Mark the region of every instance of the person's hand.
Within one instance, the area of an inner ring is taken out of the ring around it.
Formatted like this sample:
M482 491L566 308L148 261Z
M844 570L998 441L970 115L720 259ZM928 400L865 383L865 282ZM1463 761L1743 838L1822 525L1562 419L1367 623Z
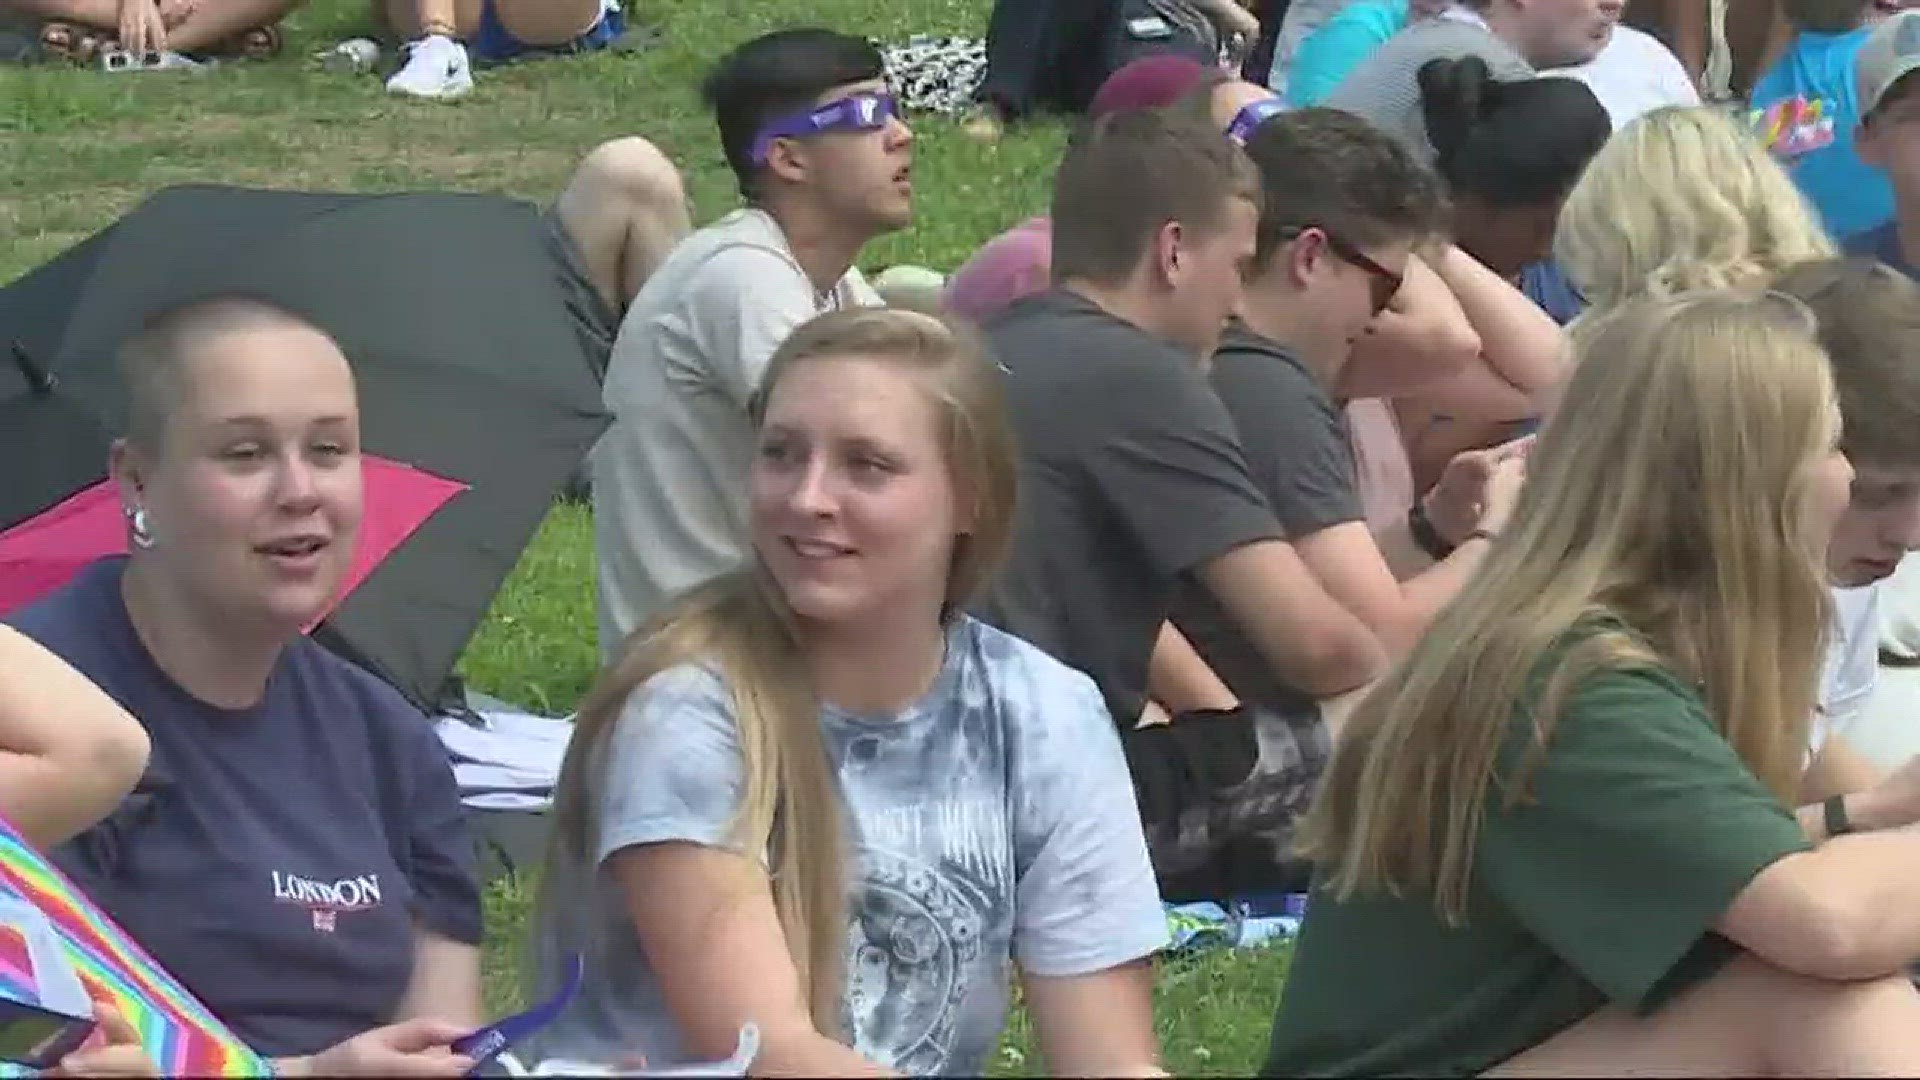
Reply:
M1476 528L1496 533L1504 529L1525 477L1525 456L1534 441L1530 436L1487 449L1462 452L1451 459L1425 500L1427 515L1437 531L1449 544L1457 544Z
M452 1052L450 1044L471 1032L466 1028L435 1020L415 1019L366 1032L307 1058L286 1062L280 1074L322 1077L454 1077L463 1075L475 1065L471 1058Z
M1526 477L1525 451L1523 447L1508 456L1496 460L1486 485L1486 493L1480 508L1478 528L1497 535L1504 531L1518 499Z
M1229 38L1240 35L1249 43L1258 39L1261 32L1260 22L1254 14L1238 3L1228 3L1220 6L1217 11L1217 26L1222 36Z
M119 8L118 42L121 49L137 58L165 50L167 41L167 27L156 0L121 0Z
M95 1009L98 1025L93 1036L78 1050L68 1055L43 1075L53 1077L157 1077L163 1075L157 1063L148 1056L139 1033L111 1003L95 999Z

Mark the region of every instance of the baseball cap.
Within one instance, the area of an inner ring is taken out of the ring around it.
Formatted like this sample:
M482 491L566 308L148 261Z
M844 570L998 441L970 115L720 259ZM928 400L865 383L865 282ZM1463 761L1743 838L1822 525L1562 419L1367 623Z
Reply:
M1920 68L1920 10L1904 10L1890 16L1874 28L1856 56L1856 73L1862 117L1868 116L1878 108L1883 97L1900 79Z
M1206 65L1183 55L1164 53L1139 58L1114 71L1099 88L1088 107L1089 116L1094 119L1117 113L1135 112L1172 106L1200 84L1209 70Z

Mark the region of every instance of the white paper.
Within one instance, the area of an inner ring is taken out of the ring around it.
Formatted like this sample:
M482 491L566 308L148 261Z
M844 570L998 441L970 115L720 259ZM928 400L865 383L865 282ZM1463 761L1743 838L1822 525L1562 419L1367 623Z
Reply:
M528 1070L509 1055L503 1055L498 1059L511 1075L537 1077L560 1076L627 1078L638 1080L645 1078L744 1078L759 1051L760 1037L756 1024L743 1025L734 1054L725 1061L649 1069L625 1069L615 1066L559 1059L545 1060Z
M39 908L19 897L0 897L0 923L19 931L26 942L38 998L37 1005L44 1010L83 1020L92 1018L94 1014L91 999L77 973L69 961L53 924Z

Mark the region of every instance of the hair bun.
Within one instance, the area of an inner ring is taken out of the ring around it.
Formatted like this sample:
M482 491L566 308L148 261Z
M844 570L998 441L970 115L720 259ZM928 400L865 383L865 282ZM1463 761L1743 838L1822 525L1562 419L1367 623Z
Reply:
M1473 128L1497 103L1499 84L1485 60L1475 54L1457 58L1431 60L1419 69L1417 79L1428 138L1440 160L1450 159L1466 141Z

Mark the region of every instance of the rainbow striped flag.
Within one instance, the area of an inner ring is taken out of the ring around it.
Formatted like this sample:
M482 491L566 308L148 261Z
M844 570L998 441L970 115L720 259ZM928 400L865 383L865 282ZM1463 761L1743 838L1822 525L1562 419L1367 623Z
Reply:
M168 972L157 963L6 821L0 818L0 897L15 897L35 906L49 920L76 974L92 996L113 1003L142 1036L149 1056L167 1077L269 1077L273 1071L265 1058L249 1048ZM0 933L0 988L21 979L19 934Z

